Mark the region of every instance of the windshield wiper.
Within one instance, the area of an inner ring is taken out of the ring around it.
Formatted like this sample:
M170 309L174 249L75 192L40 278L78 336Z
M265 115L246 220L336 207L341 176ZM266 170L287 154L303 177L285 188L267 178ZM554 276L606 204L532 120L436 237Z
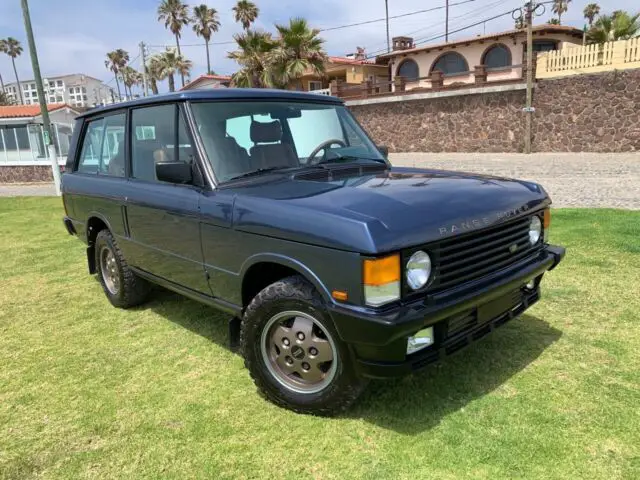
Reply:
M228 180L232 180L239 179L259 175L263 173L282 169L289 168L290 167L278 166L280 167L276 167L262 168L238 175L231 178Z

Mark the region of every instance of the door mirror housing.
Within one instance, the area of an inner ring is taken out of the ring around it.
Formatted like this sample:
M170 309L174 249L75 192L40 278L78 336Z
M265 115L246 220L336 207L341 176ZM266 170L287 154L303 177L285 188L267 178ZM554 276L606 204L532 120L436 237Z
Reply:
M377 147L384 157L387 158L389 154L389 149L387 146L383 145L378 145Z
M156 178L160 181L177 184L189 184L193 182L193 172L191 163L181 162L160 162L156 164Z

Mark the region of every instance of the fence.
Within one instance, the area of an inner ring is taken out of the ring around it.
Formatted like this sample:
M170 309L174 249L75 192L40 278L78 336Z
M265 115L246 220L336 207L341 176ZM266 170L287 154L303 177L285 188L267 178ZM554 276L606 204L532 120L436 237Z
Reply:
M13 166L46 165L50 164L42 125L38 124L21 125L0 125L0 166ZM53 133L52 141L55 148L59 163L65 163L69 148L69 144L72 133L72 125L52 123Z
M623 40L577 47L567 47L560 50L542 53L538 55L537 64L536 78L560 77L588 73L594 73L619 69L640 68L640 37L627 40Z

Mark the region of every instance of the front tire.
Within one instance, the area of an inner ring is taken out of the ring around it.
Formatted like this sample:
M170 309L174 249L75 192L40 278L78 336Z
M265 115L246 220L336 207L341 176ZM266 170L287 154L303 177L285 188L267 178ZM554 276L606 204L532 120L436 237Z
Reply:
M109 230L105 229L98 233L95 243L95 263L99 281L108 299L113 306L125 309L139 305L145 301L150 290L150 286L148 282L134 274L128 265L115 239Z
M340 339L320 297L312 285L299 276L292 276L279 281L265 288L255 297L246 310L242 324L240 342L246 366L260 392L273 403L300 413L320 415L333 415L347 409L363 391L367 382L355 374L349 349Z

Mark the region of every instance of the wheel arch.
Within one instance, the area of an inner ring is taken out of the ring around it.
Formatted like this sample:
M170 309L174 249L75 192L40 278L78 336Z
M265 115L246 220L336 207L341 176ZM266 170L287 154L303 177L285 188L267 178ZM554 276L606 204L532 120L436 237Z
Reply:
M243 264L240 272L243 308L246 308L257 293L267 286L277 281L292 275L299 275L313 285L325 302L333 302L330 293L324 284L312 270L302 263L289 257L278 254L259 254L251 257Z
M95 241L98 234L101 230L107 229L112 232L111 227L107 219L101 214L97 212L91 212L88 217L86 225L86 236L85 240L87 244L87 260L89 271L92 274L96 273L95 254Z

